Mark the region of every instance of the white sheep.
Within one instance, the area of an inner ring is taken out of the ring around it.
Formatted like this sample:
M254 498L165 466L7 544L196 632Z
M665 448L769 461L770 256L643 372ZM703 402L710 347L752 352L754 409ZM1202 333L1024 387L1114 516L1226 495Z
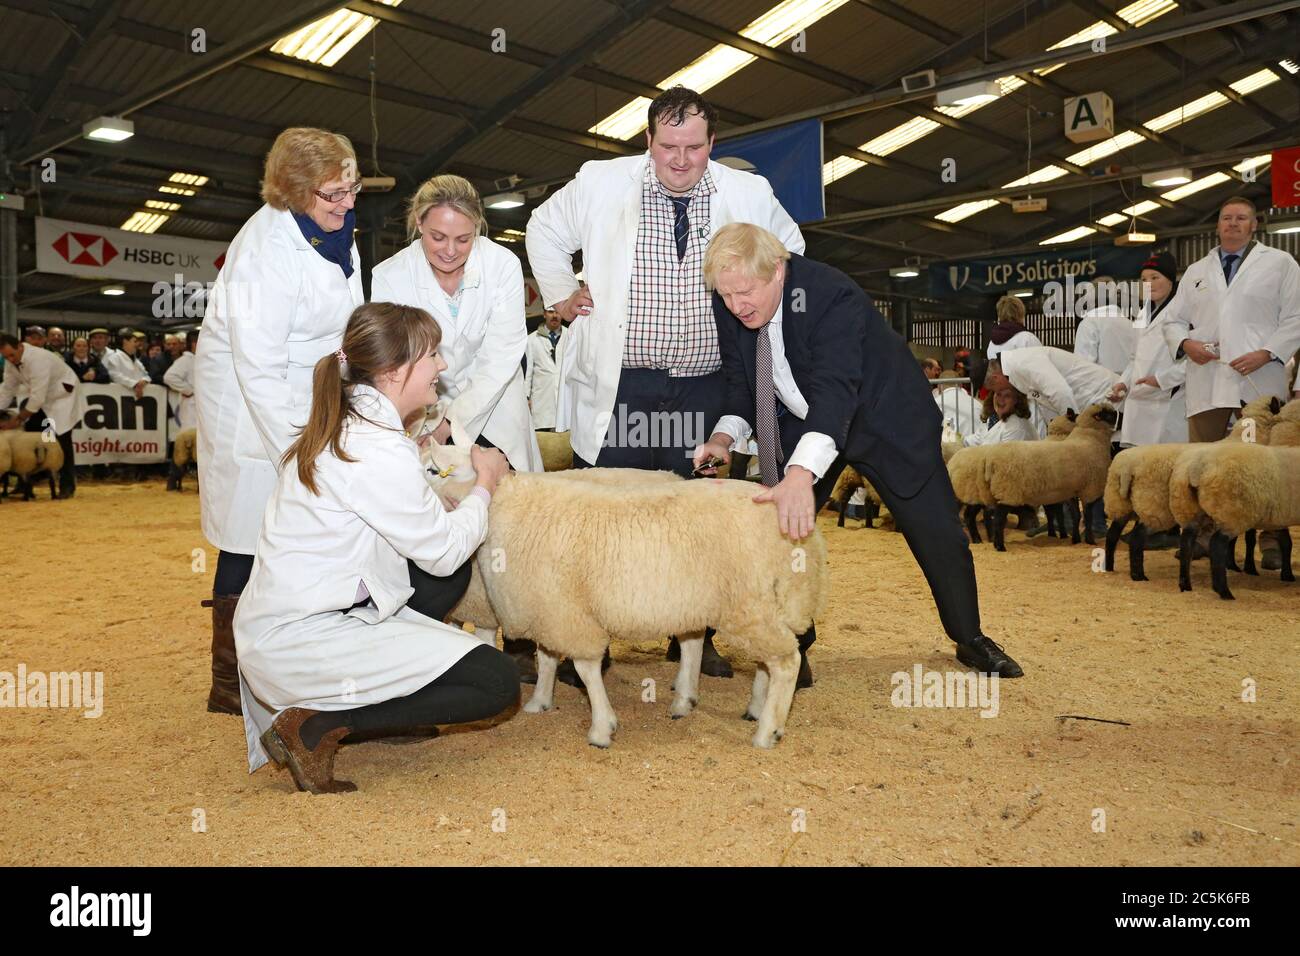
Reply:
M1103 496L1110 457L1110 443L1117 417L1115 409L1094 403L1077 416L1074 429L1059 443L1033 442L1010 442L989 446L983 458L985 482L996 505L993 514L994 547L1005 552L1004 533L1006 512L1013 506L1052 506L1077 499L1085 506ZM1077 521L1072 521L1072 543L1079 543ZM1094 543L1090 524L1085 521L1085 541Z
M543 470L547 472L556 472L573 468L573 454L569 432L537 431L536 436L542 459Z
M566 474L512 474L501 481L492 499L488 536L474 558L494 620L512 637L534 640L538 647L538 682L524 710L534 714L552 709L555 671L561 657L571 658L588 691L593 716L588 742L607 748L618 722L603 688L600 663L612 636L636 642L680 634L681 659L670 712L674 718L688 715L697 704L704 629L712 625L731 646L759 661L745 718L759 720L753 745L770 748L782 737L800 664L796 636L807 629L826 604L826 546L819 532L795 546L780 534L772 508L753 503L754 486L747 482L718 479L676 481L666 478L644 480L644 471L620 480L607 475L593 481L577 471ZM439 446L425 449L436 467L431 480L453 497L463 496L472 480L467 449ZM564 567L567 573L559 579L535 575L537 567Z
M12 431L0 432L0 441L5 442L9 451L10 461L6 470L18 476L18 486L24 500L32 500L35 496L32 484L32 479L43 474L47 477L51 499L56 497L54 477L63 466L64 456L62 448L57 441L47 441L41 432Z
M182 491L182 480L188 465L193 462L197 463L197 428L187 428L178 432L173 438L172 463L171 472L169 476L169 490Z
M8 440L8 433L5 431L0 431L0 478L3 478L4 484L4 493L7 494L7 476L11 469L13 460L12 450Z
M1129 562L1130 578L1135 581L1148 581L1144 571L1145 533L1150 528L1162 531L1179 524L1170 507L1170 479L1178 459L1184 452L1208 446L1186 443L1167 443L1132 447L1122 450L1114 459L1109 468L1104 496L1106 514L1110 521L1105 544L1105 571L1114 571L1114 553L1125 526L1130 519L1136 519L1129 541ZM1275 398L1256 399L1244 407L1228 441L1242 441L1245 434L1266 445L1281 403ZM1253 534L1247 539L1247 572L1253 573Z

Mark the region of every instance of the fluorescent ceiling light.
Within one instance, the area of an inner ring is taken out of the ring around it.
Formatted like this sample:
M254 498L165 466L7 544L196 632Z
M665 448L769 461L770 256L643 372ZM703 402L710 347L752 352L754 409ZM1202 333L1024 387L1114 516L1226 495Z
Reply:
M1232 167L1236 171L1240 173L1244 173L1252 169L1258 169L1271 163L1271 154L1263 154L1245 159Z
M162 185L158 187L160 192L184 196L195 196L196 190L167 185Z
M998 200L990 199L963 203L937 214L934 218L946 222L955 223L999 204Z
M893 278L911 278L919 276L919 269L914 266L905 266L901 267L891 267L888 274Z
M1140 26L1176 9L1179 5L1171 0L1139 0L1119 10L1116 15L1134 26ZM923 129L915 124L916 120L910 120L876 137L872 142L892 143L895 135L902 137L905 141L893 147L892 152L931 133L938 123ZM1114 27L1102 21L1097 22L1047 48L1056 49L1118 32ZM841 162L847 157L838 157L823 165L823 184L828 185L866 165L859 162ZM960 106L940 106L935 108L947 115L960 118L986 105L986 101ZM1025 81L1014 75L997 79L1002 97L1025 85ZM1036 75L1044 75L1058 69L1059 65L1033 70ZM868 152L874 152L870 142L861 144L858 148ZM1096 144L1089 149L1096 150L1104 144ZM1112 152L1126 147L1119 145Z
M487 197L484 202L486 208L499 209L508 209L521 207L526 203L526 197L520 192L506 192L492 195Z
M1065 243L1079 239L1097 232L1095 228L1088 226L1079 226L1043 240L1038 244L1043 245Z
M1118 212L1102 217L1097 220L1100 224L1111 227L1132 219L1146 214L1160 208L1160 204L1151 200L1145 200L1129 206Z
M142 233L153 233L170 218L169 214L143 211L136 211L120 228L125 231L130 231Z
M1278 75L1269 69L1265 68L1231 84L1230 88L1241 95L1248 95L1281 79Z
M124 286L120 285L112 285L101 288L101 294L113 296L117 296L124 295L126 290Z
M995 81L979 81L936 93L936 104L941 107L964 107L974 105L981 105L996 100L1002 95L1000 85Z
M374 28L378 21L374 18L342 8L326 17L316 20L299 30L276 41L271 48L272 52L328 67L332 67L349 51ZM386 6L397 7L403 0L379 0Z
M1011 290L1010 294L1015 297L1027 298L1033 296L1034 292L1033 288L1023 288L1019 289Z
M1266 224L1266 232L1277 235L1300 233L1300 220L1285 220L1283 221L1273 222Z
M83 136L88 139L104 142L120 142L133 136L134 130L133 121L118 117L102 116L87 122L83 126Z
M1280 61L1278 65L1293 75L1300 73L1300 64L1293 60L1288 59Z
M1120 213L1112 213L1095 220L1103 226L1111 227L1119 225L1130 218Z
M149 208L154 209L172 212L179 210L181 207L179 203L150 199L145 201L145 206Z
M1215 172L1185 185L1177 187L1161 194L1163 198L1172 201L1177 201L1201 191L1226 182L1231 181L1231 177L1222 172Z
M198 174L186 173L177 171L172 173L169 177L169 182L175 183L187 186L196 186L200 187L206 185L210 178Z
M1059 166L1049 165L1018 179L1005 184L1003 188L1016 188L1050 181L1066 175L1067 171Z
M1192 169L1183 167L1143 174L1141 180L1144 187L1170 187L1190 183L1194 177Z
M784 0L739 31L741 36L769 47L776 48L843 5L848 0ZM724 44L718 44L691 63L655 84L662 90L680 84L701 94L757 60L755 56ZM646 112L651 100L645 97L637 97L590 128L588 132L625 141L646 129Z

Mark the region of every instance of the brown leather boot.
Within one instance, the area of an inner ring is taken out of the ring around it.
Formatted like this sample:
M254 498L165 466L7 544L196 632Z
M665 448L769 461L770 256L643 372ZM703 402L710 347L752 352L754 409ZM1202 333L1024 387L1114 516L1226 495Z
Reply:
M287 766L298 789L315 794L352 792L357 790L356 784L346 781L333 778L333 764L340 740L350 732L348 727L337 727L323 735L314 750L308 750L301 739L300 732L302 723L319 712L295 707L281 712L267 731L262 735L261 740L272 761L279 767Z
M208 712L242 715L236 649L233 630L233 619L239 596L217 596L202 602L203 606L212 608L212 635L211 656L212 682L207 707Z

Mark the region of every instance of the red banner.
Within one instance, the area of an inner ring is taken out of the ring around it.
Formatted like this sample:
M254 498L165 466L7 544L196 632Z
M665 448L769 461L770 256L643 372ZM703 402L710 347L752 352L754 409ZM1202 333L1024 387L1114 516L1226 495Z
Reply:
M1274 207L1291 207L1300 206L1300 146L1272 152L1271 162L1272 203Z

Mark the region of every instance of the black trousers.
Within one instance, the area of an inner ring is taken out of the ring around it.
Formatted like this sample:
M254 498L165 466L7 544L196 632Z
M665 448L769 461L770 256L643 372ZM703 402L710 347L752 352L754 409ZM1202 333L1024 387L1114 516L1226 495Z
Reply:
M820 511L830 496L836 480L846 464L852 464L874 486L904 537L931 590L943 627L949 638L958 643L969 643L981 634L977 584L968 540L958 518L958 504L936 442L935 465L930 476L917 493L905 499L894 494L866 462L848 462L839 456L815 487L816 510Z
M700 376L672 377L664 369L624 368L621 372L613 413L603 446L595 462L589 462L574 454L574 467L609 467L666 470L688 477L693 470L692 455L696 447L706 441L721 415L725 386L722 371Z
M75 489L76 480L75 475L75 453L72 439L73 429L69 429L63 433L56 436L63 453L63 464L58 474L58 484L60 492ZM39 412L27 419L23 426L24 431L38 433L43 432L43 423L46 419L45 415Z

